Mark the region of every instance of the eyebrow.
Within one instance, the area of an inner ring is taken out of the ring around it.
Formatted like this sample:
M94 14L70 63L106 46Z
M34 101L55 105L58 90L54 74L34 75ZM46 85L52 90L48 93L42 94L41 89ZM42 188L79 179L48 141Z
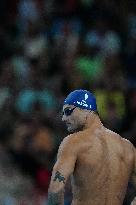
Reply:
M62 110L65 111L67 109L73 109L73 107L66 107Z

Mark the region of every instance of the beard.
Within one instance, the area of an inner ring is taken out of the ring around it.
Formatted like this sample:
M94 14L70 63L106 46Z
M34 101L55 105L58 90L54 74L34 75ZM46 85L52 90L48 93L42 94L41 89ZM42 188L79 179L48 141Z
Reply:
M84 130L84 125L80 125L74 126L67 125L67 128L68 132L73 133L74 133Z

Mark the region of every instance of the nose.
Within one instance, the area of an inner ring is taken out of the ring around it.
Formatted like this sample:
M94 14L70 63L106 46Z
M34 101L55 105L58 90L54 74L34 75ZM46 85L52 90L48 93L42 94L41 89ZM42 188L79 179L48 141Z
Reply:
M64 114L62 117L62 121L65 122L66 120L66 116Z

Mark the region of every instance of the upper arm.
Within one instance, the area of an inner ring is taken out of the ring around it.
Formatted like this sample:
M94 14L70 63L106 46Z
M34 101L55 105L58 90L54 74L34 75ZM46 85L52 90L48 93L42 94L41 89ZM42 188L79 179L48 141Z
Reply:
M50 190L56 192L62 189L65 185L67 180L72 173L73 173L77 157L77 150L75 146L71 140L69 140L65 139L61 144L58 151L57 160L53 169L50 185Z

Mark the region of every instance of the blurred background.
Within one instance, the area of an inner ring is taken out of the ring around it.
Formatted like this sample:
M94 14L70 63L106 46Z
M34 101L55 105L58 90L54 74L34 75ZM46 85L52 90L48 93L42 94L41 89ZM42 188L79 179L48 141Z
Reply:
M66 129L61 120L61 113L63 101L67 94L74 89L82 88L92 91L97 96L98 109L101 119L106 127L113 130L132 142L136 146L136 54L136 1L130 0L55 0L1 0L0 3L0 205L47 205L47 194L52 168L55 162L57 150L60 143L67 134ZM136 191L129 182L126 198L123 205L129 205ZM68 182L65 194L65 205L70 205L71 197L71 190Z

